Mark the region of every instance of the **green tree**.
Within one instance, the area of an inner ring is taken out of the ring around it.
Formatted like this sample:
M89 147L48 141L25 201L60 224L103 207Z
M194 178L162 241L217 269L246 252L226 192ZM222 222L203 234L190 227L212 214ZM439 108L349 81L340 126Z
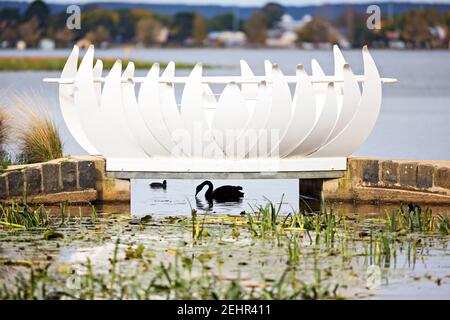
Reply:
M171 27L171 36L174 40L179 41L183 41L192 36L193 27L194 13L190 12L179 12L174 16L173 21Z
M205 39L207 35L206 24L206 20L200 15L195 13L193 23L192 38L196 43L200 43Z
M64 28L57 30L53 35L53 40L54 38L57 47L67 47L73 44L73 39L74 41L75 34L73 31L66 28Z
M144 9L120 9L116 11L119 16L119 23L117 32L121 41L126 42L131 41L135 38L137 29L137 24L142 20L147 18L151 19L153 17L152 13Z
M105 26L101 25L99 25L96 29L87 33L86 32L85 38L97 45L99 45L104 42L107 42L111 40L111 35L109 31Z
M39 0L36 0L31 3L30 4L25 12L24 17L24 21L28 21L34 17L38 20L40 26L44 26L47 25L47 19L48 19L50 15L50 11L47 5L43 1Z
M311 21L306 24L303 28L297 31L297 35L298 37L297 42L300 44L304 42L316 43L321 43L325 42L336 43L338 42L338 36L330 24L322 18L314 17Z
M405 13L403 17L403 23L401 35L402 39L411 44L415 47L426 47L430 45L433 40L433 36L430 30L430 27L433 27L441 23L441 19L439 14L432 10L412 10Z
M267 36L267 22L265 14L260 11L256 11L245 24L245 27L244 27L248 42L254 45L265 45Z
M140 19L136 25L136 41L143 44L143 45L148 46L158 43L159 36L161 31L162 31L162 27L161 23L157 20L151 17L149 17Z
M231 13L225 13L227 14L223 14L215 16L208 20L208 30L210 31L227 30L231 30L234 28L234 24L235 16Z
M95 42L98 42L100 38L105 39L109 40L117 35L119 27L120 21L119 15L116 11L107 9L95 8L82 13L82 32L88 39L87 34L91 39L93 36L93 34L98 33L98 35L93 37L96 39Z
M20 39L26 42L27 46L31 46L33 47L37 46L37 45L42 33L42 30L39 25L39 21L37 17L34 16L29 20L23 23L18 27L18 31Z
M196 13L192 12L180 12L175 15L171 27L171 38L177 41L184 41L189 38L196 42L200 42L204 40L206 36L206 22L204 18L200 15Z
M16 9L12 9L7 8L0 10L0 41L7 41L11 44L17 41L18 36L17 29L21 19L20 12Z
M266 18L267 28L271 29L275 27L277 23L281 20L281 18L285 12L285 10L284 6L274 2L268 2L262 9L262 11Z

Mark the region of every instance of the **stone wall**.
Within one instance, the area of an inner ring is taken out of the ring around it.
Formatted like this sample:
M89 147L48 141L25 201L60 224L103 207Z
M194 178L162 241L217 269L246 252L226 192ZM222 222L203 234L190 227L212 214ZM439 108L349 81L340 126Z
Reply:
M0 202L21 201L26 193L29 203L58 203L63 201L67 201L71 203L86 203L98 200L103 201L129 201L130 197L129 192L129 181L115 179L106 177L105 170L105 160L100 157L72 157L59 159L44 163L40 163L27 165L11 166L0 174Z
M330 199L346 201L351 201L372 202L376 201L383 202L408 202L406 201L425 203L450 203L450 161L418 161L364 158L349 158L348 166L348 170L343 178L324 181L323 191L325 199Z
M311 179L309 188L316 193L321 193L324 198L330 200L360 202L364 203L387 202L413 202L435 204L450 204L450 161L416 161L364 158L349 158L348 169L343 178L325 180ZM129 203L130 199L130 184L129 180L116 179L108 176L105 170L106 164L102 157L88 156L63 158L48 162L21 166L10 166L7 170L0 173L0 202L21 201L25 190L30 203L57 203L65 201L72 203L87 203L95 201ZM308 182L301 180L300 185L301 192L308 191Z

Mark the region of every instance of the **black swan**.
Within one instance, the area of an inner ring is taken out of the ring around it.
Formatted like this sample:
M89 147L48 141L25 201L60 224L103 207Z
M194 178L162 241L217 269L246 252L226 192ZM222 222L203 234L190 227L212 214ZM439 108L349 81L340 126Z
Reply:
M164 181L162 183L156 182L150 184L150 187L153 188L159 188L166 189L167 184L166 180L162 180Z
M240 186L233 186L227 185L219 187L214 190L213 184L209 181L205 181L197 186L195 197L203 189L206 184L208 188L205 194L205 198L209 201L215 200L217 201L226 202L230 201L231 202L239 201L244 195L244 193L240 191L243 188Z
M411 213L416 213L416 210L419 215L421 214L421 210L422 210L420 206L416 204L410 203L408 205L408 212Z

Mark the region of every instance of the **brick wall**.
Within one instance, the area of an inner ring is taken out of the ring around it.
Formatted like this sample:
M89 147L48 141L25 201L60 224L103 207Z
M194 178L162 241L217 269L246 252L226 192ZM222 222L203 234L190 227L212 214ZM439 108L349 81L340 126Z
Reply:
M83 203L98 200L102 190L103 182L106 178L104 169L105 163L104 159L97 157L76 157L72 158L65 158L43 163L15 166L10 166L7 170L0 172L0 202L21 201L25 193L29 202L50 203L57 203L63 201L68 201L72 203Z
M424 161L360 158L351 157L348 162L348 170L343 178L326 181L324 185L324 197L330 199L356 201L360 200L362 201L399 202L405 202L407 201L429 203L450 203L450 161Z

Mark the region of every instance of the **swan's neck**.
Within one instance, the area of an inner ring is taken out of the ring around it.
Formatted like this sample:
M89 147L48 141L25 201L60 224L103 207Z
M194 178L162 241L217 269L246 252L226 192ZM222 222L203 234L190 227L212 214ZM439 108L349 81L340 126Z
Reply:
M213 185L210 181L206 181L208 182L205 182L205 185L209 186L208 187L207 191L205 193L205 197L208 198L212 198L213 189Z

